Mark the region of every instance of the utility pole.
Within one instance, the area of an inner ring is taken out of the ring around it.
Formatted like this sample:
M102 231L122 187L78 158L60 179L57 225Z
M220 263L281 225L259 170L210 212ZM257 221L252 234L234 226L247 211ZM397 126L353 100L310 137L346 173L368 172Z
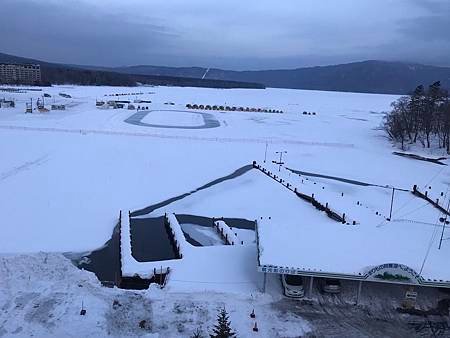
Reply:
M442 245L443 237L445 229L446 224L449 224L450 222L448 221L447 220L446 216L443 220L443 224L440 240L438 249L440 250ZM447 208L447 212L449 211L450 207L450 199L449 199Z
M282 158L283 154L285 154L288 152L286 151L278 151L275 153L280 155L280 157L279 162L273 161L272 162L272 163L280 165L279 166L279 173L281 170L281 168L284 163L283 161L282 163Z
M266 140L265 150L264 163L266 163L266 159L267 155L268 144Z
M395 191L395 187L392 187L392 194L390 207L390 211L389 218L388 220L391 221L392 217L392 213L394 198Z
M445 229L446 223L448 221L444 220L443 224L442 229L440 240L438 249L440 250L441 249L442 241L443 241L443 237Z

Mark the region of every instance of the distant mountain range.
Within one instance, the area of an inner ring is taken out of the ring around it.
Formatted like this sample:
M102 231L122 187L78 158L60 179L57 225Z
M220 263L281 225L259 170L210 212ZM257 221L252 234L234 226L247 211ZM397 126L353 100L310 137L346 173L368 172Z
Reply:
M393 94L405 94L412 91L415 87L421 84L426 86L437 81L441 81L442 87L450 89L450 68L398 62L374 61L374 60L337 65L279 70L237 71L197 67L167 67L146 65L123 67L104 67L56 64L21 58L0 53L0 61L25 62L21 60L40 63L44 69L59 68L89 72L99 72L105 76L113 74L126 76L129 81L148 80L160 80L164 83L163 79L179 79L180 83L194 83L198 86L208 87L219 84L232 84L238 86L256 88L267 87L301 89L333 91Z
M364 61L354 63L326 66L302 68L283 70L239 71L235 71L216 69L208 69L196 67L183 68L148 66L136 66L112 68L116 71L123 73L179 76L200 78L205 75L205 79L226 80L260 83L268 87L336 91L373 93L402 94L408 93L421 84L426 86L440 80L444 88L450 89L450 68L423 65L397 62L373 61Z
M262 84L227 80L202 79L191 77L170 76L160 75L119 72L112 68L85 66L51 63L38 60L0 53L0 63L35 63L41 65L42 81L42 85L59 84L96 85L123 86L136 86L137 84L152 85L195 87L224 88L243 88L262 89L266 87Z

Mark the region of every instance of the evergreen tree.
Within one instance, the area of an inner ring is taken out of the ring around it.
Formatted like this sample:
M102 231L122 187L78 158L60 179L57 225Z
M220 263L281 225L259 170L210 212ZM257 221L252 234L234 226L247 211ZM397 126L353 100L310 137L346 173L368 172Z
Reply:
M410 100L409 109L412 121L413 121L412 126L412 132L414 136L410 141L416 144L420 131L420 120L421 112L423 109L426 95L425 90L423 85L419 85L415 90L410 96Z
M192 338L202 338L203 336L200 329L198 327L193 333L191 337Z
M236 337L236 333L232 331L231 326L231 322L229 321L229 317L227 312L224 308L219 311L219 312L217 316L217 323L214 327L213 330L213 334L210 335L211 338L231 338Z

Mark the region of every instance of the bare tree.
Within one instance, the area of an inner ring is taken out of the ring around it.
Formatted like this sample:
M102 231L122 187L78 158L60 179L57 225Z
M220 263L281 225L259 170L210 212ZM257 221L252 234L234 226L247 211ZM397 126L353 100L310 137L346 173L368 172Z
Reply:
M430 148L436 140L439 148L446 148L447 152L450 153L450 124L449 99L448 92L441 88L440 82L435 82L425 91L423 86L418 86L411 95L402 97L392 103L392 110L385 118L383 122L383 127L392 141L401 143L401 147L404 151L406 141L413 143L420 141L424 147Z

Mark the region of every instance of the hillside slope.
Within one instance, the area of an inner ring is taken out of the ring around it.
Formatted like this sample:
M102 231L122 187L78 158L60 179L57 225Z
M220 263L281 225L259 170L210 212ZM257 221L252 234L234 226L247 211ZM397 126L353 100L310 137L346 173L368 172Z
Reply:
M350 92L390 94L404 94L408 93L421 83L426 86L437 81L441 81L442 87L450 90L450 68L398 62L374 61L375 60L336 65L276 70L244 71L237 71L196 67L171 67L147 65L140 65L124 67L110 67L57 64L9 55L0 53L0 62L40 63L42 67L44 80L53 83L68 83L92 85L133 85L137 82L148 84L202 87L233 88L261 88L266 87Z
M194 87L227 88L250 88L261 89L265 87L260 84L217 79L201 79L194 77L175 75L165 75L153 74L151 71L146 74L119 72L112 68L87 66L70 65L53 63L38 60L0 53L0 63L37 63L41 65L42 77L43 84L65 84L88 85L134 86L138 83L149 85L166 85L171 86Z
M406 94L420 84L427 85L439 80L445 88L450 89L450 68L396 62L374 61L364 61L355 63L327 66L280 70L245 71L235 71L216 69L210 69L206 75L205 79L241 81L261 83L268 87L333 91L374 93L397 94ZM200 78L205 74L207 68L191 67L181 67L134 66L114 68L116 72L149 75L184 76Z

